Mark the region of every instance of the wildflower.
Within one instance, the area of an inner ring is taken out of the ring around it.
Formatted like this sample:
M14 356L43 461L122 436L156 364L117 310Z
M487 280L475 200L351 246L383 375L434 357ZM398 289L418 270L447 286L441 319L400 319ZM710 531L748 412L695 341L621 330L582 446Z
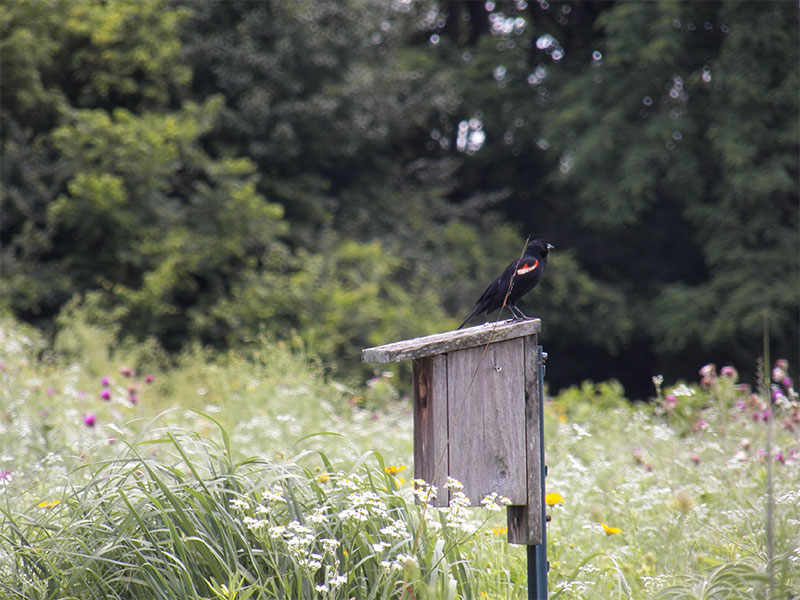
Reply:
M699 372L702 378L701 381L701 385L705 387L709 387L715 383L716 377L716 368L713 363L709 363L701 368Z
M765 422L769 421L772 417L773 415L773 411L771 410L766 410L761 413L761 420Z
M665 398L664 407L665 405L666 410L670 411L674 410L677 405L677 397L672 394L668 394Z
M94 414L92 413L87 413L84 417L83 422L85 426L90 427L94 427L96 423L96 418Z
M247 511L251 508L248 502L241 498L235 497L237 498L233 498L229 501L229 505L233 508L242 512Z
M415 487L413 492L417 500L422 503L428 503L437 496L437 488L421 479L415 479L414 481Z
M9 483L14 480L13 479L11 471L6 470L2 470L1 472L0 470L0 484L4 485Z
M263 519L256 519L250 516L246 516L243 518L243 522L247 528L253 531L267 526L267 521Z
M49 500L43 501L38 504L38 507L43 508L47 508L57 506L62 501L57 499L55 500Z
M338 540L329 538L324 538L320 540L325 551L332 554L340 546L340 542Z
M545 495L545 503L549 506L554 506L560 503L563 503L564 501L563 497L557 492L550 492Z
M130 395L128 399L128 400L131 405L135 405L137 402L137 397L134 395Z
M775 365L779 368L783 369L785 372L788 368L788 361L785 359L778 359L775 361Z
M271 489L265 489L263 493L264 499L271 502L286 502L286 501L282 494L282 490L281 485L277 484Z
M399 520L394 520L391 524L380 529L380 533L386 536L400 539L407 538L409 534L408 533L406 522Z
M721 368L720 373L721 376L734 380L738 378L738 373L734 367L727 365Z
M316 524L321 524L328 523L329 519L325 512L327 509L327 507L319 507L314 510L314 512L306 517L309 523Z
M459 481L449 476L448 476L445 484L445 488L453 490L463 490L463 484Z
M106 376L103 376L101 380L101 386L105 388L109 387L110 383L110 378Z
M502 526L496 526L492 528L492 533L495 535L499 536L506 535L507 533L507 527Z
M608 535L613 535L618 533L621 532L621 529L616 527L612 527L606 524L601 522L601 525L603 529L606 533Z
M381 542L374 543L372 546L373 550L377 553L381 553L382 552L386 549L390 547L390 544L386 543L387 542L379 541Z
M326 482L330 480L330 475L326 473L321 473L316 479L320 482Z
M484 497L481 501L481 505L489 511L496 512L501 510L501 505L506 506L510 505L510 499L500 496L495 492L492 493Z
M406 467L405 465L395 466L396 465L392 465L384 469L387 474L395 474L403 471L407 468Z
M705 431L709 430L710 426L708 422L703 419L699 419L701 420L696 421L692 426L693 431L697 432L701 431Z
M55 389L51 387L52 388L48 388L46 393L47 393L48 396L52 396L55 395L56 391Z
M135 376L135 371L127 367L124 366L120 368L120 374L124 377L131 377Z
M328 592L329 588L327 584L319 584L315 586L315 590L318 592Z
M154 378L152 375L147 375L145 378L145 382L148 384L150 384L153 382Z
M100 395L101 399L105 401L109 401L111 398L111 393L110 389L106 388L104 389L103 389Z
M702 461L701 460L700 456L696 455L691 455L691 457L690 458L693 463L697 465L698 464Z

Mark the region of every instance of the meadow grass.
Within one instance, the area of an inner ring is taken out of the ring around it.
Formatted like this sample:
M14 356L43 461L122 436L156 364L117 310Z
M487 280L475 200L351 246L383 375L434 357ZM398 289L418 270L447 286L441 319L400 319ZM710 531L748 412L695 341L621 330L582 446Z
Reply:
M118 347L110 334L77 320L49 345L33 330L5 319L0 326L0 596L12 598L415 598L526 598L525 551L505 543L505 511L466 507L464 502L437 510L414 498L410 407L390 373L380 373L362 386L344 386L308 357L284 345L256 339L249 354L211 355L196 348L171 365L152 343ZM666 386L656 379L655 402L630 404L617 384L584 384L547 401L546 440L551 598L736 598L800 598L800 411L784 365L778 364L769 390L745 387L731 368L704 368L700 384ZM767 546L767 460L772 461L773 548ZM775 446L764 451L769 426ZM458 498L457 481L450 491Z

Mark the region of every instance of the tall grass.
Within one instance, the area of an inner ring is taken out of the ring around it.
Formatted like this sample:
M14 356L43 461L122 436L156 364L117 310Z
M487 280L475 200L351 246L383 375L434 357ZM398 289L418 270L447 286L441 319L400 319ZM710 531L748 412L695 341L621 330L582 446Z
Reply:
M390 374L379 373L363 386L349 387L323 375L321 366L287 347L260 341L251 355L212 356L195 349L170 367L152 346L115 347L109 336L80 321L52 349L33 331L5 320L0 333L0 597L32 599L79 598L415 598L525 598L525 549L505 544L504 514L457 505L442 511L415 500L412 483L410 410ZM658 385L654 404L629 404L617 384L587 384L564 392L545 405L549 504L548 549L550 598L766 598L769 592L766 477L768 456L774 458L773 568L776 598L800 597L800 409L785 365L776 363L768 401L740 382L732 368L704 367L700 384ZM767 425L774 427L771 451L765 449Z

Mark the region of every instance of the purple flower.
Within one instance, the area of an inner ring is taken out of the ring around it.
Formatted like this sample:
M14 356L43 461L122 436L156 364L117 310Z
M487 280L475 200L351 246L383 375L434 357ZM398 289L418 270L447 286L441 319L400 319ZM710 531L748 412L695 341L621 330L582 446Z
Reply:
M743 411L746 407L746 402L743 400L739 400L736 405L738 410Z
M720 374L724 377L732 379L735 379L739 376L735 368L731 366L723 366L721 369Z
M792 385L792 381L790 377L786 376L782 381L782 385L787 389L791 389Z
M11 471L6 470L2 470L1 472L0 470L0 484L4 485L13 481L13 477Z
M777 403L782 401L783 399L784 401L784 396L782 392L778 389L773 389L771 398L773 403Z
M154 378L152 375L147 375L145 378L145 382L148 384L150 384L153 382Z
M774 413L770 410L766 410L761 413L761 419L765 422L772 418L773 414Z
M135 395L131 394L128 399L130 404L134 406L137 402L137 398Z
M111 391L107 388L103 389L100 395L101 399L105 401L109 401L111 398Z
M665 405L668 411L672 411L677 405L677 397L672 394L670 394L665 397Z
M109 387L110 383L110 379L108 376L104 376L101 380L101 384L103 388Z
M92 413L87 413L84 417L84 418L83 422L85 426L90 427L94 427L96 423L96 418L94 414Z

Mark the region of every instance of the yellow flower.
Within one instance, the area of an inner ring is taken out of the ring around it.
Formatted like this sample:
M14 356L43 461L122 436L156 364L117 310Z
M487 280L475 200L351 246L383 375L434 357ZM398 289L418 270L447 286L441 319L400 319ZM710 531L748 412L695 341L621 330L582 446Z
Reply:
M554 506L560 503L563 503L564 501L563 497L558 493L556 492L546 493L545 499L545 503L549 506Z
M316 479L320 482L326 482L330 480L330 475L327 473L321 473Z
M391 474L395 474L403 471L407 468L406 467L405 465L395 466L396 465L392 465L384 469L386 473Z
M621 532L621 529L616 527L611 527L604 523L600 523L605 532L609 535L617 534L617 533Z
M43 508L52 507L58 505L62 501L58 500L52 500L50 501L43 501L38 504L38 507Z
M564 413L560 413L558 417L558 421L561 423L563 423L567 422L568 419L566 414Z
M496 526L492 528L492 533L499 536L506 535L507 533L507 527L504 527Z

